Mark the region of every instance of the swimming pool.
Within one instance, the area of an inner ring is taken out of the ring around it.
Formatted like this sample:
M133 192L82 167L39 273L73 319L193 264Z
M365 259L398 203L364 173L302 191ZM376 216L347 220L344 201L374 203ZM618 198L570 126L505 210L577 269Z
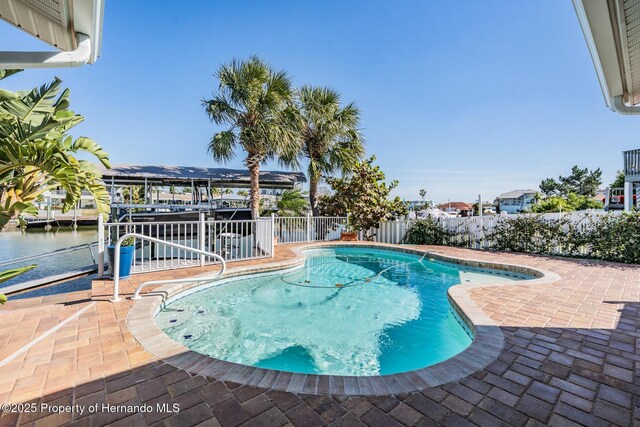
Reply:
M527 279L532 276L496 270L478 269L436 261L397 251L354 247L305 250L307 258L302 268L245 276L224 280L215 285L171 301L157 314L156 321L164 332L178 342L195 351L221 360L270 369L302 373L354 376L372 376L406 372L435 364L463 351L472 341L472 334L455 313L447 298L447 288L463 282L498 283Z

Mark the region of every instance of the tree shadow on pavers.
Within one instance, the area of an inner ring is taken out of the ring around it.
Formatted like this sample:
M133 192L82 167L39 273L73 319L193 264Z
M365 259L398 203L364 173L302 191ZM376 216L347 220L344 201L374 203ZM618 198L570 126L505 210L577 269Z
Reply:
M0 425L18 425L36 421L50 425L108 425L116 422L137 425L145 424L150 425L164 421L180 426L193 425L209 419L233 419L247 421L249 417L231 391L241 386L235 384L222 382L200 376L194 376L163 362L155 362L132 369L127 369L98 380L91 381L44 395L39 398L25 402L8 402L12 404L22 403L34 405L22 407L21 413L4 411L0 415Z
M502 401L494 402L494 408L511 414L505 405L540 422L564 426L573 422L588 426L611 425L627 426L640 424L640 371L636 368L640 362L640 303L628 301L605 301L605 304L621 304L620 317L614 328L547 328L501 327L505 335L505 349L494 363L473 376L493 386L485 398L502 396ZM492 405L484 404L485 409ZM463 385L466 379L459 382Z

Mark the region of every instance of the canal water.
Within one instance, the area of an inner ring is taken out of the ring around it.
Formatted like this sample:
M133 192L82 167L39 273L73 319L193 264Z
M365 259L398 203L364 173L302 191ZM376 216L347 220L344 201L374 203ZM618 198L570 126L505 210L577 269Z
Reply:
M32 255L53 252L70 247L96 242L98 235L96 227L80 227L75 231L67 226L47 231L43 229L29 229L25 231L5 231L0 233L0 262ZM60 254L54 254L45 258L1 266L0 271L16 268L27 265L36 264L37 267L9 281L0 284L0 292L4 286L20 283L58 274L84 269L93 266L94 262L88 247L74 251ZM14 296L9 296L9 300L28 297L54 294L78 290L90 289L91 277L76 280ZM93 247L94 257L97 249Z

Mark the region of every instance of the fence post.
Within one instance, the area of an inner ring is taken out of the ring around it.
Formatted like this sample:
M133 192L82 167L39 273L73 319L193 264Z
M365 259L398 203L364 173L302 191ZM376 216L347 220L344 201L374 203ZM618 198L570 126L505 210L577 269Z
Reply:
M271 234L270 232L271 238L271 257L272 259L275 255L275 238L276 240L275 232L276 234L275 227L275 213L272 212L271 215Z
M482 196L483 195L479 194L478 202L479 206L479 227L480 235L478 240L479 240L476 246L479 249L484 249L484 240L483 219L483 203Z
M345 227L346 227L344 231L349 231L349 212L347 212L346 215L346 222Z
M206 241L205 236L206 238L206 223L205 212L201 211L199 215L199 225L198 229L199 247L198 247L202 252L207 250L205 247ZM200 254L200 265L202 268L205 264L205 254Z
M633 196L634 188L633 182L629 182L625 181L624 186L624 211L627 212L631 211L634 206L633 200Z
M105 247L104 242L104 222L103 215L99 212L98 221L98 254L97 252L98 258L98 278L103 278L104 274L104 251Z
M311 242L311 224L312 214L313 213L309 212L307 214L307 242Z

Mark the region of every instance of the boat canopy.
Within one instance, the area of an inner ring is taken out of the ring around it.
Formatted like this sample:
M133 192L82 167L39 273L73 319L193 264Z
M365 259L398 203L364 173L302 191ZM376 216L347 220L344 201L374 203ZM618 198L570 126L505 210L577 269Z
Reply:
M108 184L141 185L145 183L155 185L168 186L172 185L181 186L203 186L214 187L218 186L231 187L248 187L250 183L249 170L243 169L211 168L187 166L159 166L137 165L116 165L109 169L102 169L103 180ZM300 172L276 171L260 171L259 181L262 188L283 189L293 188L297 184L307 182L304 174Z

